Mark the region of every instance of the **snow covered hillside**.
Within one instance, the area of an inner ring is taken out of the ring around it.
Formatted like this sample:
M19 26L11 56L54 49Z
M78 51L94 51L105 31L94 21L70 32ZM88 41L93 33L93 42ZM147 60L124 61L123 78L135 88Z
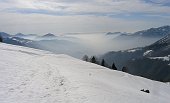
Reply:
M79 60L63 54L58 55L48 52L29 48L16 46L0 43L0 52L1 56L0 61L0 103L169 103L170 93L170 85L159 82L154 81L124 73L119 71L115 71L93 64ZM142 89L148 89L151 93L147 93L140 91Z

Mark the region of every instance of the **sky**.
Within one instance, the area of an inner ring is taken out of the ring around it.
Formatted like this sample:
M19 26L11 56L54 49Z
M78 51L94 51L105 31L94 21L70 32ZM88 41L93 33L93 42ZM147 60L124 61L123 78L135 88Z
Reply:
M116 31L125 32L134 32L140 30L142 30L153 27L157 27L165 25L170 25L170 0L0 0L0 32L6 32L11 34L15 34L21 32L27 34L45 34L50 32L55 34L74 33L82 33L87 32L85 33L102 32L118 32Z

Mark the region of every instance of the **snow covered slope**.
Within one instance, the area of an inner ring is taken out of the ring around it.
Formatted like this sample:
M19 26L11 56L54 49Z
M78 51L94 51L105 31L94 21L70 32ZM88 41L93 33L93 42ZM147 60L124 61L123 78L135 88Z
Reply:
M23 47L16 46L0 43L0 52L1 56L0 61L0 103L169 103L170 93L170 85L150 80L135 76L130 75L122 72L110 70L106 68L93 64L82 61L63 54L59 55L53 54L49 52ZM151 93L147 93L140 91L142 89L149 89Z

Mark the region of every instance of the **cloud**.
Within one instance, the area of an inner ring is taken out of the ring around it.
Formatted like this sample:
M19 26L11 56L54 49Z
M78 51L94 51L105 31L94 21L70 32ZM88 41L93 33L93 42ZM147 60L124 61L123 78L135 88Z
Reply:
M23 0L8 0L8 2L0 2L0 5L2 9L9 12L13 11L11 12L25 13L22 11L26 11L26 13L53 14L55 15L56 14L59 12L63 12L62 15L64 14L67 15L77 14L78 15L82 14L86 15L95 15L97 14L101 16L104 14L110 15L117 14L126 13L124 14L131 13L141 13L158 14L162 13L169 14L170 8L170 7L159 5L154 5L145 1L137 0L82 0L47 0L31 0L27 1ZM162 0L164 1L160 2L160 0L152 1L150 0L150 2L160 3L168 3L168 1L166 0ZM4 5L8 5L9 6L4 6Z
M152 0L152 2L145 2L148 0L0 0L0 15L1 13L0 20L1 24L0 25L0 31L8 31L11 33L21 32L30 33L44 33L51 32L55 33L60 32L93 32L98 31L102 32L115 31L124 31L131 32L150 27L165 25L170 24L170 7L165 5L170 0ZM151 3L155 1L156 3ZM161 5L157 3L162 3Z
M150 3L162 5L166 6L170 6L169 3L170 5L170 1L168 0L144 0L145 2Z

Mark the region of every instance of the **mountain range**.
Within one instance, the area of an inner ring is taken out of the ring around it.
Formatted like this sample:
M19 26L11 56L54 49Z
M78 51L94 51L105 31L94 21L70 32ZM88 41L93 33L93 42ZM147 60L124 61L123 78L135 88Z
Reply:
M119 32L108 32L106 35L106 37L113 41L112 43L116 45L116 43L118 47L116 47L120 49L118 50L125 50L130 48L143 47L149 45L150 45L155 42L167 35L170 34L170 26L161 26L163 27L152 28L144 30L138 31L133 33Z
M106 62L111 66L113 62L115 63L117 67L118 67L120 71L124 65L128 68L128 73L144 77L155 80L166 82L170 82L170 41L169 37L170 33L170 26L164 26L156 28L152 28L145 30L140 31L133 33L124 33L118 32L112 33L110 32L105 35L108 39L115 42L112 42L118 46L122 45L127 48L136 47L132 49L108 52L99 57L101 58L99 59L105 59ZM11 35L4 32L0 32L0 34L3 38L3 42L5 43L23 46L50 51L54 53L60 54L62 53L70 55L77 58L82 58L83 55L93 52L93 49L92 51L89 44L89 46L85 46L81 41L81 40L75 37L64 36L60 36L49 33L42 36L41 36L34 34L30 34L26 35L21 33L19 33L15 35ZM113 44L108 44L111 45Z
M116 51L109 52L103 55L102 58L106 60L109 64L110 66L114 61L120 71L122 67L125 66L128 68L128 72L134 75L142 76L151 79L166 82L170 82L170 43L170 34L169 34L164 37L156 42L148 46L125 50L123 51L114 52Z
M58 36L50 33L41 36L34 34L30 34L26 35L21 33L17 33L16 35L12 35L2 32L0 32L0 36L2 36L4 44L5 43L16 45L24 46L38 49L51 51L52 52L60 54L61 53L67 54L75 57L80 58L85 54L85 51L88 52L87 49L89 47L83 46L80 42L78 43L79 40L77 38L71 37Z
M133 33L119 32L109 32L105 35L115 35L119 34L120 37L123 36L136 37L134 36L147 37L163 37L167 35L168 34L170 34L170 26L169 25L165 25L165 26L158 27L156 28L152 28L144 30L138 31Z

